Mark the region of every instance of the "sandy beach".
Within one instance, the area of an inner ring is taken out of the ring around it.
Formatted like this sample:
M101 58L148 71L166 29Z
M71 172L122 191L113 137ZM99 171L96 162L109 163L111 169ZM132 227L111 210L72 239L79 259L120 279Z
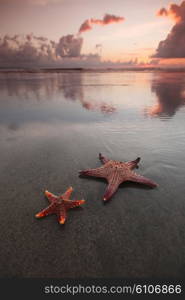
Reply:
M0 206L0 222L1 226L0 245L0 277L33 278L185 278L185 199L184 172L185 168L184 137L185 119L184 99L181 93L185 87L182 74L177 73L133 72L90 72L46 73L23 73L0 74ZM112 199L105 205L102 200L107 183L103 180L88 178L79 178L78 171L88 168L95 168L101 165L98 156L99 152L114 160L127 161L141 157L140 167L137 172L158 182L160 187L153 189L133 183L124 183ZM85 199L86 203L81 207L69 211L66 225L60 226L55 215L37 220L34 215L49 204L44 195L46 189L55 194L62 194L70 185L74 188L72 199ZM173 98L168 99L173 88ZM166 98L165 90L169 93Z

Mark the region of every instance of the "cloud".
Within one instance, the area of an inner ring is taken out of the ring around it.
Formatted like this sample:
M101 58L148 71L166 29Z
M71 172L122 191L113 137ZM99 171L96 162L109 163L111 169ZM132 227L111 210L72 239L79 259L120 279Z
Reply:
M11 63L14 62L20 62L24 61L31 62L35 62L39 60L52 59L54 59L55 55L55 43L43 37L37 37L31 34L24 36L16 35L12 37L11 37L7 35L0 39L0 63L8 61Z
M185 1L184 1L179 5L175 4L171 4L169 7L169 9L163 8L160 9L157 13L158 16L168 16L172 18L176 22L180 22L184 20L185 18Z
M60 38L59 42L56 47L56 54L61 56L62 57L76 57L80 56L82 46L83 42L83 39L80 37L75 37L75 36L71 34L72 35L67 35Z
M103 26L106 25L113 23L117 23L122 22L125 20L124 17L121 17L110 14L105 14L103 18L104 19L95 19L93 18L85 20L82 24L79 29L79 33L81 33L87 31L92 30L94 24Z
M87 54L82 54L81 51L83 43L83 38L79 36L71 35L62 36L58 42L50 40L45 37L41 36L36 36L33 34L28 34L24 36L20 35L16 35L12 36L6 35L4 37L0 37L0 68L122 68L127 67L127 68L139 66L139 65L136 59L132 59L127 61L121 61L113 62L109 60L103 61L100 56L102 45L97 43L94 48L100 52L95 54L91 53Z
M0 67L5 66L13 67L15 66L19 67L28 66L38 66L50 64L60 62L63 58L68 57L79 57L81 53L81 48L84 40L80 37L76 37L73 35L68 35L61 37L58 43L41 36L39 37L32 34L29 34L25 36L18 35L10 36L6 35L2 38L0 38Z
M110 24L124 21L123 17L116 16L112 14L105 14L103 19L92 19L86 20L81 26L77 35L69 34L61 37L57 43L42 36L35 36L34 34L20 35L13 35L15 36L6 35L2 37L0 35L0 68L28 68L43 67L64 68L105 67L117 67L117 63L108 62L102 62L100 56L102 45L96 43L95 48L99 53L94 54L90 53L86 55L81 54L83 43L83 38L78 34L91 29L94 24L97 24L102 26ZM28 3L43 5L45 4L61 2L63 0L28 0ZM124 63L127 65L133 64L130 61Z
M165 40L160 42L153 57L162 58L185 58L185 1L183 1L180 5L174 4L170 4L169 9L163 8L161 8L157 13L158 16L164 16L172 18L175 22L175 24L173 27Z
M92 24L90 20L85 20L87 21L84 21L80 27L79 32L80 33L87 31L92 29L92 25L90 24Z
M157 13L156 15L159 16L168 16L168 10L167 12L166 8L161 8Z

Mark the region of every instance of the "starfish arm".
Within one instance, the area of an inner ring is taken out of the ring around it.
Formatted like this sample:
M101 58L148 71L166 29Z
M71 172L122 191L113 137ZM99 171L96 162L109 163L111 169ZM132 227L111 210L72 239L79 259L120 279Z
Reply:
M61 198L65 198L64 199L66 198L69 199L69 196L70 198L72 191L73 193L73 188L71 187L70 186L64 194L61 194L63 195L59 197Z
M57 215L58 221L60 224L64 224L67 218L67 214L65 206L63 206L65 205L61 206L59 210L57 211Z
M82 175L96 177L100 177L104 178L105 177L104 168L102 167L94 169L88 169L80 171L79 174Z
M128 179L130 181L131 181L147 185L151 187L155 187L158 186L155 182L143 176L139 175L135 173L134 173L130 175Z
M46 189L45 194L45 195L51 204L54 200L56 200L57 196L56 196L48 191Z
M106 201L110 199L117 190L120 184L123 180L121 180L120 175L118 172L116 172L111 175L111 176L107 178L108 182L108 184L107 188L103 197L103 200Z
M132 161L126 162L126 165L131 169L137 168L138 166L139 160L140 162L140 158L139 156L136 160Z
M70 209L73 208L78 207L85 203L85 200L72 200L74 201L70 200L65 200L65 203L64 201L66 209Z
M54 213L54 205L52 204L50 205L35 215L36 218L41 218Z
M109 160L109 159L105 157L100 153L99 152L99 157L100 161L104 164L108 162Z
M109 183L105 192L104 197L103 195L103 200L106 201L110 199L117 190L119 186L120 183L116 182L118 183Z

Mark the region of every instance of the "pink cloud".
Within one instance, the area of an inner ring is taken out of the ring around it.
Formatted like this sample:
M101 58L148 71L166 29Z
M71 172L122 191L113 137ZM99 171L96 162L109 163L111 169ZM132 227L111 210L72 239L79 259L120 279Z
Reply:
M176 23L183 21L185 18L185 1L184 1L179 5L175 4L171 4L168 9L164 8L161 8L157 13L158 16L166 16L170 17L175 20Z
M124 17L121 17L110 14L105 14L103 18L104 19L95 19L93 18L85 20L80 27L79 32L80 33L90 30L92 30L94 24L103 26L106 25L113 23L117 23L122 22L125 20Z

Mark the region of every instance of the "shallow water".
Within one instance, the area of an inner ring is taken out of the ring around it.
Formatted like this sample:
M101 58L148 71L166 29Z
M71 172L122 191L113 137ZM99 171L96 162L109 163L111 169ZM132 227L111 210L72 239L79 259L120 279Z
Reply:
M179 277L185 276L185 187L184 183L185 157L185 74L181 72L120 72L75 72L53 73L0 73L0 192L1 196L0 211L1 233L0 242L0 276L19 277ZM123 184L109 203L103 205L102 198L106 185L104 181L98 179L78 177L78 170L97 167L101 164L98 159L99 151L111 159L126 161L141 157L140 168L136 171L156 181L160 186L155 189L148 189L143 186L130 183ZM54 215L41 220L36 220L33 215L48 204L42 192L46 189L54 193L61 193L71 184L74 189L73 197L87 199L82 209L70 210L66 224L62 227L58 225Z

